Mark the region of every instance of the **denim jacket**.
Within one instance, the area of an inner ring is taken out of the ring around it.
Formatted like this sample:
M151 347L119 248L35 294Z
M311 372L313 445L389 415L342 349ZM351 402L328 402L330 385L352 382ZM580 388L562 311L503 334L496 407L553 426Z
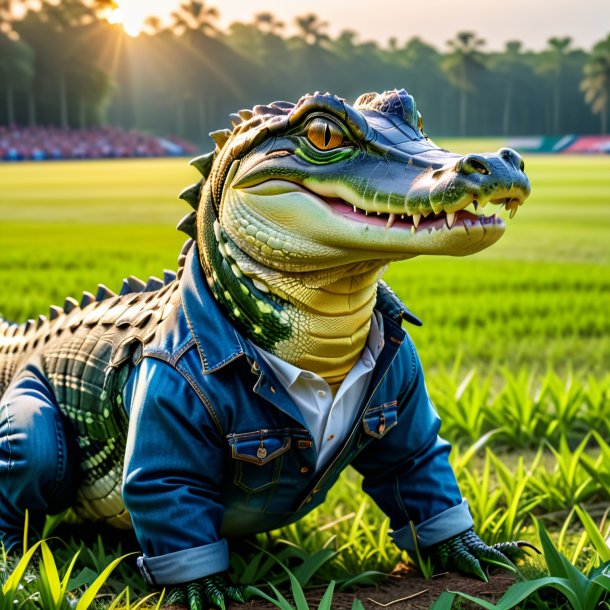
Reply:
M422 549L471 528L472 522L466 501L462 498L448 460L450 445L438 436L440 421L428 397L419 360L412 341L400 325L401 318L414 318L388 289L380 289L376 308L384 317L384 347L378 358L359 416L334 458L316 474L316 446L300 412L249 341L233 327L213 298L200 268L196 246L189 253L181 283L182 304L164 322L154 340L145 345L141 359L131 374L123 395L130 418L124 477L123 496L144 554L137 563L150 584L177 584L228 569L228 546L225 538L270 530L294 522L320 504L347 464L363 475L363 488L389 517L396 545L407 550L414 548L410 521L416 525L418 544Z

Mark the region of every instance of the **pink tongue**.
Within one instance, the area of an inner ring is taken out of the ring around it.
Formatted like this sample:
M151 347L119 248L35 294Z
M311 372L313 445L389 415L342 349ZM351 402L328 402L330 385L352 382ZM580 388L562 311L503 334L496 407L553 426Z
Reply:
M377 216L376 213L369 213L367 216L363 211L355 212L353 211L353 207L344 203L336 201L329 201L328 204L334 211L352 220L363 223L380 226L386 226L388 219L387 215L381 216Z

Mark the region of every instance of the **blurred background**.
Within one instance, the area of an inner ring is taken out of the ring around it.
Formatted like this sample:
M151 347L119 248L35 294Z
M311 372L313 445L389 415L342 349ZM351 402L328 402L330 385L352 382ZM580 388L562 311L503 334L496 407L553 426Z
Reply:
M174 269L185 236L173 229L190 208L177 198L181 189L200 178L184 157L213 149L208 132L230 127L229 113L279 99L296 102L305 92L329 91L353 101L362 93L403 87L415 97L427 132L438 144L458 153L492 151L508 144L523 154L533 193L497 245L467 258L424 256L391 265L384 279L424 322L424 327L409 327L425 368L430 394L443 420L442 434L455 445L451 459L480 534L487 543L513 539L536 540L532 517L542 518L560 547L586 574L610 553L603 540L610 537L610 233L610 93L610 0L467 0L374 0L232 0L215 3L173 0L0 0L0 318L21 322L48 311L49 304L97 291L98 281L118 292L124 276L163 276L163 269ZM338 555L317 575L322 582L349 580L376 570L387 573L407 558L385 540L389 523L358 489L358 477L348 472L324 506L278 534L306 556L322 551ZM144 593L136 576L120 575L112 591L117 595L127 582L133 591ZM121 554L99 537L100 558ZM253 571L236 561L238 581ZM540 608L568 608L545 600Z
M193 152L188 143L208 148L208 132L226 126L228 112L277 99L296 100L306 92L329 91L353 101L361 92L404 87L415 96L429 132L435 136L538 136L518 143L522 149L549 150L578 145L574 140L562 140L565 134L606 134L610 101L610 5L607 0L514 2L505 5L474 0L465 5L439 0L415 4L408 2L275 2L260 0L217 3L171 0L0 0L0 126L0 146L17 148L10 158L68 155L61 142L71 129L93 129L106 125L164 138L161 142L130 138L120 142L119 131L102 134L114 149L91 151L83 143L73 156L152 156ZM19 131L20 143L8 138L14 125L29 128L55 126L59 131ZM56 148L32 152L32 141L53 140ZM606 139L592 139L577 146L606 150ZM98 137L95 132L85 134L85 140Z

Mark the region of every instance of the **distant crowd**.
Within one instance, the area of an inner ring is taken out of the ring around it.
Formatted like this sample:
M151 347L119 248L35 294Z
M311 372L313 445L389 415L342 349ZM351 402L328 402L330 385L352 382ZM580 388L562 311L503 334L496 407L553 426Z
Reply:
M56 127L30 126L0 126L0 161L84 159L173 156L194 154L197 150L190 144L174 137L162 138L148 135L135 131L126 131L116 127L100 127L83 129Z

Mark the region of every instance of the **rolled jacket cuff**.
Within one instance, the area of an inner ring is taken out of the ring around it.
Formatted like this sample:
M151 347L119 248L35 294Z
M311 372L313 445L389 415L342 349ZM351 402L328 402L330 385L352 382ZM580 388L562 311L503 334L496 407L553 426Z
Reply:
M429 547L464 532L473 527L473 520L470 514L467 501L463 498L462 503L450 508L419 524L415 528L417 539L417 547L421 549ZM416 547L410 523L404 527L391 533L390 535L398 547L408 551L415 551Z
M137 565L148 584L154 585L177 584L189 582L209 575L228 570L229 566L229 553L227 541L223 539L217 542L210 544L154 557L140 556L137 561Z

